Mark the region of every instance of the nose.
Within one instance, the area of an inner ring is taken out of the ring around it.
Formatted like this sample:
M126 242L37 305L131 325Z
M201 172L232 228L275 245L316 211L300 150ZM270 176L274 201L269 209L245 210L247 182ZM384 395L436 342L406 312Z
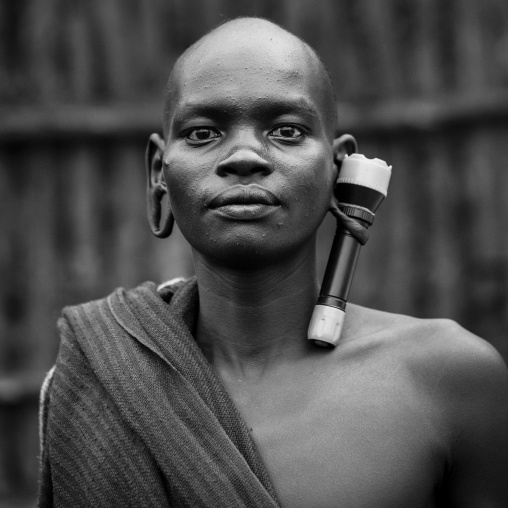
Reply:
M272 166L264 154L262 143L253 135L241 135L235 139L222 160L217 164L217 172L219 176L235 175L240 176L250 176L256 174L269 175L272 171Z

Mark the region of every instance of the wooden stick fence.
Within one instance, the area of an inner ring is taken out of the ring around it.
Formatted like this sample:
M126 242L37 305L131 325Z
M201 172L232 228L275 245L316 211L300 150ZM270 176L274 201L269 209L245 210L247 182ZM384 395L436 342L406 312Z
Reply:
M504 88L483 93L453 95L437 98L432 97L416 100L392 100L366 108L355 108L346 103L338 105L341 130L354 132L358 136L377 138L388 135L438 131L459 126L499 123L508 120L508 90ZM146 137L149 133L161 130L161 103L145 103L140 105L121 104L114 106L76 105L32 108L25 107L0 109L0 142L31 139L36 140L75 137L82 138L90 136L122 138L131 136Z
M15 498L33 504L37 472L36 395L44 372L52 365L59 345L54 326L61 306L105 295L118 285L131 286L146 279L158 280L192 273L189 249L178 230L167 243L152 239L145 224L143 158L145 139L151 131L160 130L162 96L169 67L187 46L219 22L240 15L258 15L274 20L308 41L320 52L336 85L342 130L355 134L365 155L387 159L395 168L389 197L383 204L368 246L362 251L351 300L383 309L426 317L452 317L492 342L508 359L508 170L508 3L504 0L307 0L86 0L22 0L0 3L0 281L0 505ZM327 218L319 234L319 267L323 271L335 222Z

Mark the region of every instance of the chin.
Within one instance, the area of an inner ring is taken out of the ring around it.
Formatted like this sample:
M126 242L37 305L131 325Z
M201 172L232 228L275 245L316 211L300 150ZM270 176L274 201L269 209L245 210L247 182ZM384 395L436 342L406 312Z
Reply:
M271 238L267 235L263 238L234 238L224 242L217 241L213 243L207 243L203 245L196 245L195 249L202 255L225 267L251 270L277 264L289 262L293 258L315 252L315 244L310 238L303 242L286 242L281 238Z
M269 263L274 261L280 257L277 252L277 249L271 248L266 245L254 244L250 242L243 243L223 244L220 246L206 246L202 249L197 249L206 257L213 258L222 264L230 266L247 267L253 267L257 265Z

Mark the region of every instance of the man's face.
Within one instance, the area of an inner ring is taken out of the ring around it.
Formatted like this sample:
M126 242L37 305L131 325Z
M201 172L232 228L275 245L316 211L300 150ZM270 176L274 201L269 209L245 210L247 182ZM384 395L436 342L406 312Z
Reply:
M313 241L317 229L328 209L336 173L332 151L332 133L323 110L327 101L323 96L323 86L313 60L305 48L283 38L234 33L203 42L186 60L179 71L177 90L174 97L164 155L164 176L169 189L171 204L176 221L191 246L202 254L233 264L275 261L292 254Z

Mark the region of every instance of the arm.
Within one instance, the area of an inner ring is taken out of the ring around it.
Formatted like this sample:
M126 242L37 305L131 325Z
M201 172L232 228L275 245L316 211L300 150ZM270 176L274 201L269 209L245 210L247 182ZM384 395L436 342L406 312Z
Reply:
M50 391L51 385L53 378L55 366L54 365L46 375L41 388L39 399L39 433L40 453L41 459L45 445L46 430L50 396Z
M48 415L50 400L50 392L55 366L48 373L45 378L41 388L39 406L39 427L40 449L39 478L38 507L43 508L49 508L53 506L53 494L51 476L51 465L49 461L48 452L46 445L46 438Z
M450 369L446 392L448 415L451 425L453 440L451 447L451 464L446 483L450 506L464 508L508 508L508 371L500 355L488 344L455 325L455 334L461 347L456 352L457 363Z

